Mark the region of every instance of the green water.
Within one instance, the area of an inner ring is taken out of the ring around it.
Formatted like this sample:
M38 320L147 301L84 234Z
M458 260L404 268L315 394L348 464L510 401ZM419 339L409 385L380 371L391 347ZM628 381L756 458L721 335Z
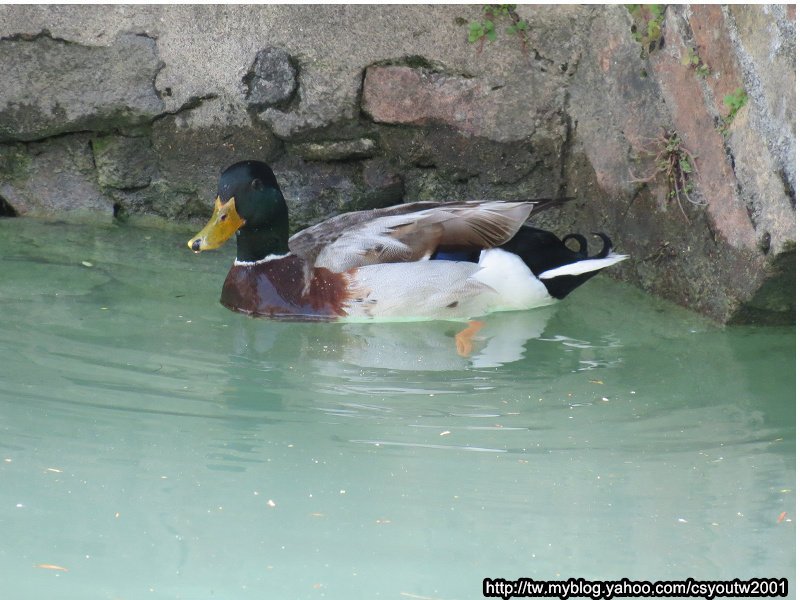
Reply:
M225 311L216 301L234 249L194 256L184 247L187 234L111 226L103 228L4 218L0 223L0 595L7 600L315 598L481 599L483 578L704 579L787 577L794 595L795 543L795 329L722 328L608 279L595 278L555 308L489 316L471 358L457 356L453 337L463 326L455 323L355 324L297 324L254 320Z

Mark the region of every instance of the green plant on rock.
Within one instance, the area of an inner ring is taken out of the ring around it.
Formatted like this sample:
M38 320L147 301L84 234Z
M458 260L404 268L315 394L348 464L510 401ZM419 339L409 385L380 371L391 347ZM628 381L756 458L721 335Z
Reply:
M723 103L729 110L729 115L725 118L732 122L738 112L747 102L748 96L744 89L740 87L736 89L733 93L725 95L723 99Z
M527 45L527 21L521 19L517 13L515 4L504 4L500 5L483 5L482 9L483 13L481 20L469 22L468 42L473 43L479 42L479 52L483 47L484 41L495 41L497 37L497 29L495 21L502 19L508 19L511 23L505 27L506 34L517 35L520 39L524 51Z
M686 54L682 57L681 64L694 70L699 77L704 78L711 74L709 67L705 64L697 53L695 49L689 48Z
M718 129L726 138L730 132L729 128L731 124L739 111L744 107L748 100L748 96L744 89L740 87L730 94L726 94L723 99L723 103L728 109L728 115L722 118L722 122Z
M731 110L731 114L735 115L747 102L748 96L744 89L740 87L736 89L733 93L725 95L722 102Z
M654 157L655 167L649 175L642 177L634 177L631 182L647 184L651 183L661 176L665 176L667 181L667 200L675 200L685 220L689 222L688 217L683 207L682 200L702 207L706 202L694 199L691 194L695 190L691 179L697 171L696 157L685 148L679 135L674 131L665 129L660 138L652 140L657 149L647 154Z
M625 6L632 17L634 22L631 27L631 31L635 40L642 45L643 56L655 50L661 38L662 26L665 16L665 5L651 4L653 5L635 4L626 4Z

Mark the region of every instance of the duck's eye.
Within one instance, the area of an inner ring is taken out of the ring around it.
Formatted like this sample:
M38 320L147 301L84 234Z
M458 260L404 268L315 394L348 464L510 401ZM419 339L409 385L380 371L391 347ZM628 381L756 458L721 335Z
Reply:
M228 216L227 214L221 214L219 218L220 222L227 220Z
M256 178L251 183L251 187L255 190L259 191L263 189L264 188L264 184L261 180Z

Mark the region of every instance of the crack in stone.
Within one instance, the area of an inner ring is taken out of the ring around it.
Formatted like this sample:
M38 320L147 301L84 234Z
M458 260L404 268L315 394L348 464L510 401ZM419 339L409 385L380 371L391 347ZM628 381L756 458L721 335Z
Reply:
M150 122L151 124L170 116L174 116L200 107L205 101L209 100L218 99L219 95L215 93L211 93L198 96L193 96L188 99L176 109L172 111L165 111L153 117Z

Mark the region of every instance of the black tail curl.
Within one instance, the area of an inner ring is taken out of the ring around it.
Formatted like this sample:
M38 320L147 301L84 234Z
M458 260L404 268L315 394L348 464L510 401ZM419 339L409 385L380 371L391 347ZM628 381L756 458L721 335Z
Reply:
M545 272L562 266L590 259L598 259L607 258L613 247L612 241L606 234L599 232L592 233L603 241L603 247L597 254L589 256L587 237L577 233L570 233L560 239L554 234L548 231L525 225L507 242L499 247L520 257L536 277ZM592 271L576 275L565 275L541 280L553 298L562 299L579 286L595 275L599 271ZM431 260L444 260L478 262L481 249L439 249L431 256ZM578 250L572 250L567 244L571 239L578 243Z
M590 256L588 252L588 242L585 236L577 233L570 233L560 239L553 233L526 225L521 228L515 236L500 248L518 255L537 277L542 273L561 266L589 259L607 258L613 247L612 241L605 233L592 232L603 241L603 247L597 254ZM558 299L563 298L597 273L597 270L579 275L568 275L542 280L551 296ZM570 240L575 240L578 244L578 250L573 250L565 243Z

